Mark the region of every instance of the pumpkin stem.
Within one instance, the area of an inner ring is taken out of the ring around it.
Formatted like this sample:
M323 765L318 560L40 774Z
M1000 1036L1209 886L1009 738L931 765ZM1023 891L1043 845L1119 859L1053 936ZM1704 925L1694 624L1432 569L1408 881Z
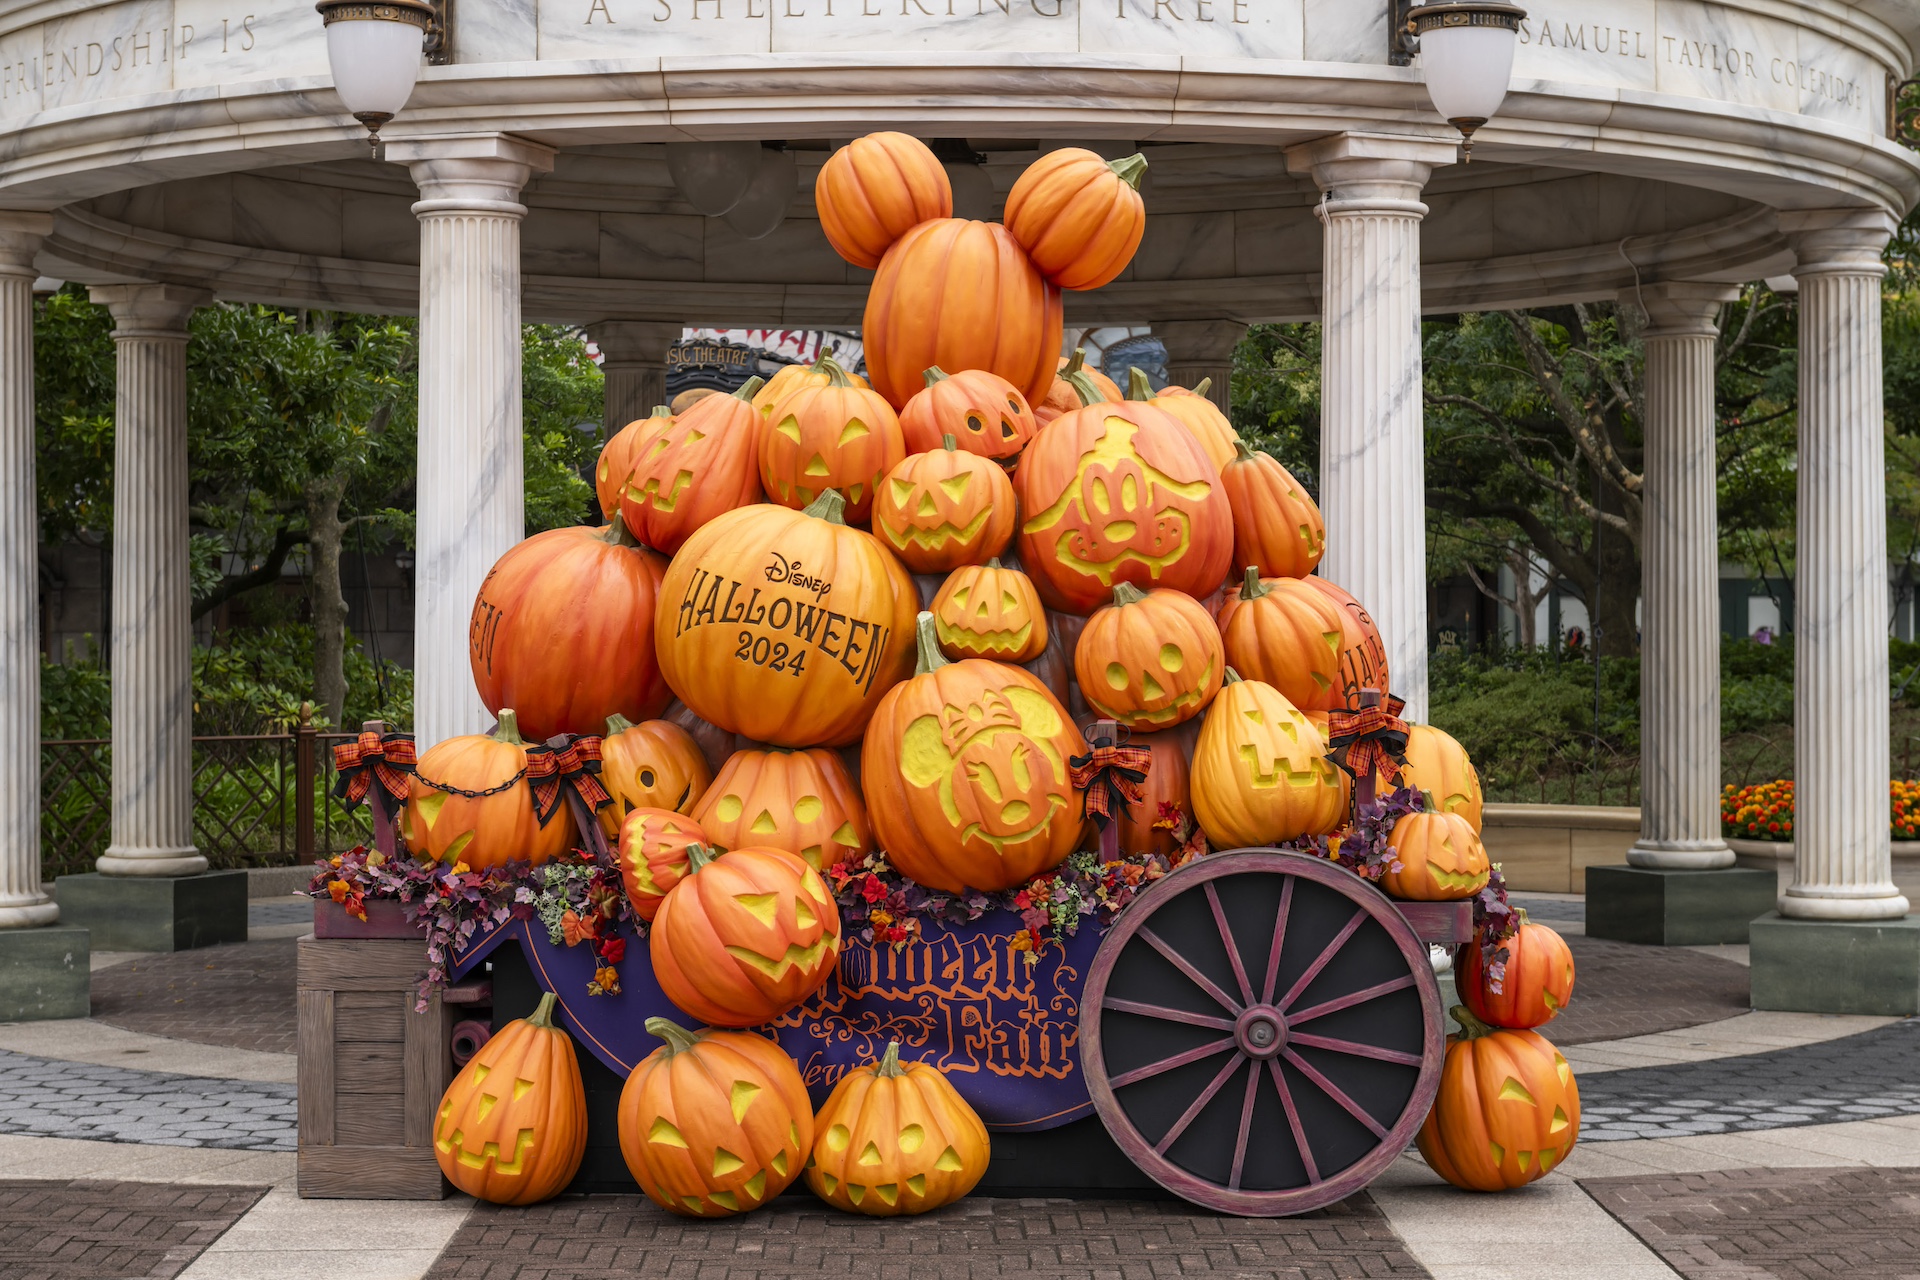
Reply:
M1420 792L1426 811L1437 813L1441 811L1436 803L1432 792L1424 789Z
M845 525L844 513L846 506L845 497L838 490L830 488L824 491L805 508L803 514L824 520L832 524Z
M916 631L918 654L915 676L929 674L951 664L939 648L934 615L928 611L921 611L916 619Z
M948 433L942 435L942 443L944 451L949 452L956 452L958 447L957 438L954 434Z
M1148 163L1142 154L1137 153L1130 156L1109 162L1108 167L1127 185L1137 191L1142 177L1148 169Z
M621 714L616 712L607 717L605 737L611 737L634 727L633 723Z
M700 1036L666 1018L657 1016L646 1019L644 1026L648 1033L666 1042L668 1057L697 1047Z
M1271 594L1272 588L1266 587L1256 565L1250 565L1245 567L1241 597L1242 601L1258 599Z
M744 402L751 403L754 397L765 385L765 379L758 376L753 376L748 379L746 383L733 394L734 398L738 399Z
M888 1045L881 1059L875 1064L874 1072L877 1078L899 1078L907 1075L899 1059L900 1041L892 1040Z
M826 373L828 380L826 385L838 388L850 388L853 384L845 369L841 366L829 355L824 355L810 368L809 373Z
M1083 407L1102 402L1101 394L1087 373L1084 361L1085 351L1084 347L1076 348L1068 364L1061 369L1058 376L1074 390Z
M1113 604L1117 607L1131 605L1146 599L1146 594L1133 584L1124 581L1116 584L1113 593Z
M1224 684L1235 684L1243 682L1243 679L1236 670L1229 666L1225 669L1224 678Z
M599 535L601 540L613 547L632 549L640 547L644 544L634 537L625 520L617 515Z
M1068 363L1060 369L1059 375L1063 377L1083 371L1085 367L1084 361L1085 351L1084 346L1075 349Z
M1154 393L1148 376L1139 367L1130 367L1128 373L1128 382L1127 399L1134 401L1148 401L1154 398Z
M670 406L666 405L655 405L652 409L649 415L649 420L673 416Z
M712 863L719 855L709 846L697 843L688 846L686 851L688 856L688 870L685 875L690 877Z
M926 386L931 387L942 381L947 380L950 376L936 365L930 367L923 371L923 375Z
M1255 455L1249 446L1240 438L1236 435L1235 440L1236 462L1244 462L1253 460Z
M1458 1037L1463 1041L1475 1040L1492 1034L1497 1029L1480 1020L1465 1005L1456 1005L1450 1009L1451 1016L1462 1027Z
M493 736L495 740L514 745L525 745L525 741L518 728L516 712L510 708L503 708L498 713L498 724Z
M996 570L1003 568L1003 567L998 557L991 557L985 567Z
M1528 913L1525 908L1514 908L1513 913L1519 926L1526 926L1529 922Z
M1212 378L1209 376L1202 379L1191 391L1193 395L1205 398L1212 385Z
M545 992L542 996L534 1012L525 1019L528 1025L544 1029L553 1029L553 1013L557 998L553 992Z

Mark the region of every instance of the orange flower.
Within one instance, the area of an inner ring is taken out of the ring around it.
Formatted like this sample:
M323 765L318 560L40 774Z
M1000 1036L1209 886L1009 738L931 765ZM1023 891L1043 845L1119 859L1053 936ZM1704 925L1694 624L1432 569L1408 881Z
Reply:
M328 885L328 891L332 900L337 903L343 903L351 891L351 887L347 882L340 880L333 880Z

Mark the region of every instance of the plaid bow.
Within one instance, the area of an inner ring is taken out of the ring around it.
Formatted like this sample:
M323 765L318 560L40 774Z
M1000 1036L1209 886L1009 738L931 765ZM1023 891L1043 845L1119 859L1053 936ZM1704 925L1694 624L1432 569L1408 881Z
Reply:
M1103 830L1113 820L1115 807L1123 818L1130 804L1142 803L1145 799L1144 783L1151 764L1151 752L1146 748L1121 746L1104 739L1094 743L1088 755L1069 758L1071 784L1085 793L1084 816L1093 818Z
M1390 697L1385 706L1378 705L1378 693L1369 689L1362 695L1375 701L1357 711L1334 710L1329 713L1329 748L1333 760L1357 781L1372 776L1376 769L1389 781L1398 781L1405 759L1409 728L1400 716L1406 706L1403 698Z
M525 775L533 796L536 815L544 827L562 802L562 783L570 784L593 812L613 800L597 778L601 768L601 737L584 735L573 738L563 750L540 745L528 747Z
M337 776L333 794L344 801L349 810L363 802L375 782L395 801L404 801L408 794L408 779L416 765L415 744L411 735L395 733L383 736L370 732L361 732L354 742L337 744L332 748Z

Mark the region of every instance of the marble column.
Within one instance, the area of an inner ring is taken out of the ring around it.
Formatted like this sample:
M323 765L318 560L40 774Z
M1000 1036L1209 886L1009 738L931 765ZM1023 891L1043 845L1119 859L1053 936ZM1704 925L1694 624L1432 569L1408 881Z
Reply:
M1720 835L1720 641L1716 474L1716 319L1721 304L1738 296L1738 289L1716 284L1651 283L1620 294L1622 310L1644 309L1644 511L1642 649L1642 780L1641 835L1626 859L1634 867L1674 870L1706 870L1734 866L1735 856Z
M10 500L0 504L0 726L8 741L17 745L0 764L0 929L40 926L58 921L59 909L42 886L40 835L40 757L36 745L40 739L36 480L32 286L36 276L34 256L53 223L49 214L0 212L0 479L12 486Z
M1322 438L1319 500L1327 520L1327 550L1319 572L1357 597L1379 626L1387 651L1392 691L1406 699L1408 720L1426 721L1428 708L1428 619L1425 543L1424 442L1421 329L1420 224L1428 209L1419 198L1433 169L1457 161L1456 143L1395 135L1349 133L1330 136L1287 151L1290 171L1310 174L1324 195L1317 211L1324 225Z
M111 671L112 801L111 844L96 866L105 876L176 877L204 873L208 864L191 842L192 699L186 369L188 322L194 309L212 300L206 292L168 284L95 286L91 296L113 314L116 363Z
M1195 388L1203 379L1212 379L1208 397L1223 414L1230 414L1233 349L1248 330L1246 324L1230 320L1190 321L1156 322L1151 327L1153 334L1161 339L1168 351L1168 372L1174 385Z
M587 333L603 354L604 397L606 430L609 437L634 420L648 417L654 407L667 403L665 384L667 349L679 341L685 327L679 323L610 320L588 325Z
M478 588L496 560L524 537L521 296L521 190L533 174L551 170L554 150L504 134L395 139L386 145L387 160L407 165L423 197L412 207L421 224L416 590L415 734L421 750L452 736L483 731L492 720L475 691L468 660L468 625Z
M1869 921L1903 919L1910 905L1892 883L1887 788L1889 773L1889 600L1886 533L1881 288L1885 271L1881 258L1895 222L1880 210L1782 214L1782 225L1799 259L1800 331L1797 563L1795 582L1795 875L1779 906L1783 916L1805 920Z

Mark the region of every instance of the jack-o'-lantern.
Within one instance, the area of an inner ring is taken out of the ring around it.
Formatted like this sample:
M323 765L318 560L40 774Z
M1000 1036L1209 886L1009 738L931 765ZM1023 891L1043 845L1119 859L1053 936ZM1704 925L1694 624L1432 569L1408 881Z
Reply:
M1388 694L1390 676L1385 646L1377 625L1365 607L1347 591L1323 578L1316 575L1300 579L1342 608L1343 635L1339 687L1341 709L1358 710L1361 692L1370 688Z
M595 474L596 496L603 515L610 523L619 518L620 501L639 449L652 434L667 428L672 413L667 406L655 406L649 418L635 420L614 434L604 446L597 462Z
M815 178L814 195L821 228L835 251L849 263L867 270L875 269L894 242L919 223L952 217L952 189L946 171L934 153L922 141L904 133L884 131L869 134L834 152Z
M1483 792L1477 772L1464 748L1450 735L1431 725L1413 724L1408 726L1406 761L1401 784L1431 794L1439 810L1459 814L1478 834L1483 828Z
M1546 1175L1569 1155L1578 1138L1580 1122L1579 1092L1571 1068L1555 1047L1534 1031L1489 1028L1462 1006L1452 1011L1463 1030L1448 1039L1438 1095L1416 1139L1423 1158L1436 1173L1462 1189L1494 1192L1519 1187Z
M1236 439L1232 456L1222 468L1221 477L1233 517L1235 565L1257 567L1262 577L1307 578L1318 567L1325 550L1325 521L1318 506L1286 468L1268 453L1253 451Z
M444 740L422 754L409 781L409 798L402 815L402 832L411 853L424 860L485 870L513 861L526 861L538 866L566 852L575 837L574 824L562 805L544 825L539 821L525 776L528 746L520 735L514 710L502 708L495 734L465 735Z
M447 1087L436 1113L433 1134L434 1154L443 1174L460 1191L491 1203L524 1206L551 1198L570 1184L583 1159L587 1133L584 1088L571 1038L552 1023L556 997L549 991L529 1017L510 1022L486 1042Z
M940 573L983 561L1005 551L1013 536L1015 519L1013 486L999 464L973 453L958 450L955 438L949 434L935 451L913 454L896 464L881 483L873 510L873 533L915 573Z
M1199 716L1221 687L1226 664L1219 631L1202 606L1183 592L1162 589L1145 592L1123 582L1113 590L1113 604L1091 615L1076 647L1075 672L1082 694L1092 709L1134 730L1149 731L1173 727Z
M1244 583L1227 590L1218 620L1227 662L1245 678L1271 684L1302 711L1323 711L1346 707L1340 666L1345 649L1345 615L1338 605L1300 579L1261 578L1250 565Z
M805 1174L809 1188L833 1207L872 1216L917 1215L949 1204L967 1195L985 1174L990 1156L990 1141L984 1123L934 1065L899 1061L899 1041L892 1041L880 1061L856 1068L841 1077L816 1118L814 1139Z
M1023 391L999 375L985 370L966 370L950 375L935 366L924 371L927 384L900 411L900 422L909 454L928 452L941 448L945 438L952 437L963 450L1011 466L1039 428Z
M940 649L950 659L980 658L1022 664L1037 658L1048 646L1047 616L1031 580L1020 570L1003 567L997 557L982 565L966 565L951 572L930 604Z
M1055 377L1043 400L1032 402L1037 425L1044 428L1057 418L1089 404L1121 402L1125 397L1117 385L1100 370L1085 366L1085 348L1077 348L1071 357L1060 357Z
M702 528L674 558L663 580L655 623L656 649L667 681L695 715L755 741L790 747L837 746L856 741L883 693L912 673L917 590L901 562L871 535L844 525L842 495L829 489L804 513L765 503L727 513Z
M651 922L666 894L689 872L689 849L710 843L697 821L688 815L662 809L636 808L626 815L618 835L617 858L626 894L636 913Z
M1140 153L1112 162L1085 148L1060 148L1039 157L1016 181L1005 204L1004 223L1044 276L1063 289L1081 291L1098 289L1116 278L1130 263L1145 232L1145 208L1137 187L1148 166Z
M862 795L836 752L818 748L806 750L736 751L716 777L693 814L719 851L747 846L780 848L803 858L819 871L849 859L863 859L874 847Z
M1471 898L1489 883L1490 862L1478 835L1461 815L1433 810L1430 798L1428 811L1405 815L1395 824L1391 836L1400 869L1387 872L1380 885L1390 896L1415 901L1453 901Z
M1016 886L1058 865L1076 847L1084 824L1080 798L1072 784L1068 760L1086 751L1085 740L1050 691L1020 667L974 659L951 664L939 651L931 613L920 615L918 673L882 699L863 742L861 771L876 836L897 869L922 885L954 892L967 888L996 891Z
M676 554L697 529L721 515L760 500L756 428L758 421L751 403L760 379L752 378L733 395L711 394L673 418L638 445L620 504L621 519L641 542L670 556Z
M1094 404L1059 418L1039 434L1022 459L1015 481L1021 504L1020 558L1049 607L1087 614L1110 598L1121 581L1143 588L1166 587L1204 597L1226 577L1231 547L1231 517L1217 474L1198 443L1181 425L1147 404Z
M1309 718L1269 684L1242 679L1231 669L1202 726L1192 762L1191 789L1195 816L1213 847L1224 849L1273 845L1304 836L1330 833L1346 820L1350 790L1347 775L1328 759L1325 739Z
M1203 379L1193 390L1171 385L1154 394L1143 373L1130 368L1130 399L1150 400L1153 405L1182 423L1200 443L1217 470L1222 470L1234 460L1239 441L1230 421L1207 396L1212 379Z
M1530 922L1524 909L1516 909L1517 929L1503 944L1508 953L1500 991L1494 992L1483 940L1479 932L1458 952L1457 983L1461 998L1477 1017L1493 1026L1515 1029L1531 1029L1548 1023L1564 1009L1572 997L1575 977L1574 958L1565 940L1552 928Z
M667 998L689 1015L713 1026L753 1027L781 1016L825 984L837 965L841 928L838 908L818 872L798 856L775 848L742 848L713 857L700 845L689 849L689 870L661 902L647 940L655 977Z
M826 386L831 380L830 374L810 364L783 365L753 396L751 401L759 423L764 423L772 414L773 410L787 395L805 385ZM842 367L842 373L854 386L864 388L870 385L862 376Z
M829 375L826 384L802 384L777 405L760 431L759 459L761 483L769 499L794 509L806 508L823 490L838 489L848 501L847 517L852 523L866 524L881 480L906 456L899 421L891 405L873 390L856 387L832 357L822 357L813 368Z
M814 1120L809 1095L797 1065L774 1041L753 1033L704 1028L690 1032L665 1018L648 1018L647 1031L667 1042L633 1069L622 1091L617 1114L622 1159L643 1191L656 1203L674 1213L694 1217L726 1217L767 1205L799 1177L813 1142Z
M654 808L690 813L711 780L712 773L698 744L685 729L663 718L633 724L620 715L609 717L601 747L600 781L614 801L598 811L602 827L609 836L617 835L624 817L635 808Z

